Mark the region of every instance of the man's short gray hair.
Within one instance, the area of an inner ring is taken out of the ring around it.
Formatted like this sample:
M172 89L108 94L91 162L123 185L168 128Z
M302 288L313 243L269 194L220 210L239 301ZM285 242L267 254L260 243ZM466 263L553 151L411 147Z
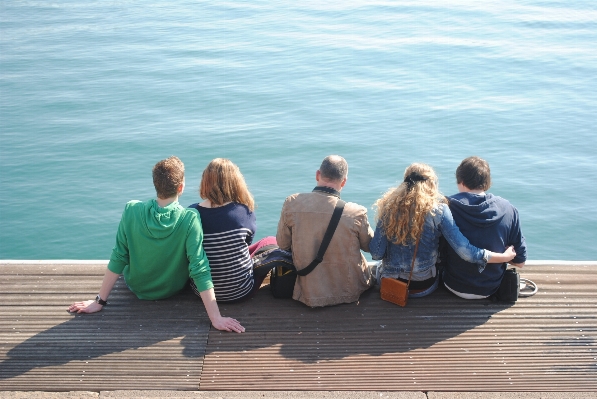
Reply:
M347 176L348 170L348 166L346 160L342 157L338 155L328 155L323 161L319 169L321 176L326 180L336 182L340 182L344 180Z

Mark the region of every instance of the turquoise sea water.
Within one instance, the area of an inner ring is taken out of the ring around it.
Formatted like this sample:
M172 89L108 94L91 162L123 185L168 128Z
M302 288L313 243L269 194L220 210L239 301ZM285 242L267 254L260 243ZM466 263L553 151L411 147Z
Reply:
M120 1L2 2L0 17L0 198L0 259L108 259L120 216L127 200L154 197L150 168L159 160L175 154L186 163L187 189L180 202L185 205L199 201L197 190L202 170L213 157L228 157L240 166L257 201L258 237L274 235L283 199L291 193L311 190L315 183L315 172L324 156L337 152L349 161L349 179L342 198L371 207L376 198L400 179L407 164L417 161L432 164L438 173L443 194L456 193L454 170L462 159L473 154L486 158L492 167L493 193L509 199L519 209L531 259L597 260L597 133L597 4L593 1L312 1L294 2Z

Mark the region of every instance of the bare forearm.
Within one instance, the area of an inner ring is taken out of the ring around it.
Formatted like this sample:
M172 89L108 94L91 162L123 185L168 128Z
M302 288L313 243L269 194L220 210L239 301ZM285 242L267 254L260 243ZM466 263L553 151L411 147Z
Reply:
M70 305L68 309L69 312L88 313L92 313L100 311L104 306L100 304L93 300L87 300L80 302L76 302ZM113 272L106 268L106 270L103 281L99 293L100 298L105 301L108 297L112 289L120 275Z
M107 269L99 292L100 297L104 300L108 300L107 299L120 275L113 272Z
M209 317L212 324L217 330L231 331L240 333L245 331L245 328L235 319L227 317L222 317L219 310L213 288L199 292Z
M219 320L217 319L222 317L221 316L216 300L215 294L213 288L200 292L200 295L211 322L213 324L215 320Z

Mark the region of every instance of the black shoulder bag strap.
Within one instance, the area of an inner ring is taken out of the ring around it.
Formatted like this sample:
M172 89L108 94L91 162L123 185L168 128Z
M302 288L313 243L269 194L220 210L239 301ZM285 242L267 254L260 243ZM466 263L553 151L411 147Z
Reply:
M328 227L326 231L320 247L316 257L308 266L296 272L299 276L305 276L314 270L317 265L322 262L325 253L330 243L336 229L338 225L346 202L340 199L337 202Z

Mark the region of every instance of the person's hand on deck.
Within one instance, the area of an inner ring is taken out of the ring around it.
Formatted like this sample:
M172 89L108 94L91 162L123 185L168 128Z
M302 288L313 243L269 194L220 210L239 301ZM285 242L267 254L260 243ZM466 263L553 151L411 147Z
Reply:
M235 319L221 316L216 300L215 294L213 288L212 288L199 292L211 322L214 327L219 330L241 333L245 331L245 328Z
M235 319L227 317L221 317L220 317L212 321L212 325L219 330L241 333L245 331L245 328Z
M99 311L104 307L99 304L94 300L86 300L88 301L76 302L69 306L68 311L72 313L76 312L77 313L94 313Z
M103 306L94 300L87 300L89 301L75 302L69 306L68 311L72 313L94 313L102 310ZM112 289L119 277L119 274L114 273L107 269L106 270L103 281L99 293L100 298L104 298L102 299L106 301Z

